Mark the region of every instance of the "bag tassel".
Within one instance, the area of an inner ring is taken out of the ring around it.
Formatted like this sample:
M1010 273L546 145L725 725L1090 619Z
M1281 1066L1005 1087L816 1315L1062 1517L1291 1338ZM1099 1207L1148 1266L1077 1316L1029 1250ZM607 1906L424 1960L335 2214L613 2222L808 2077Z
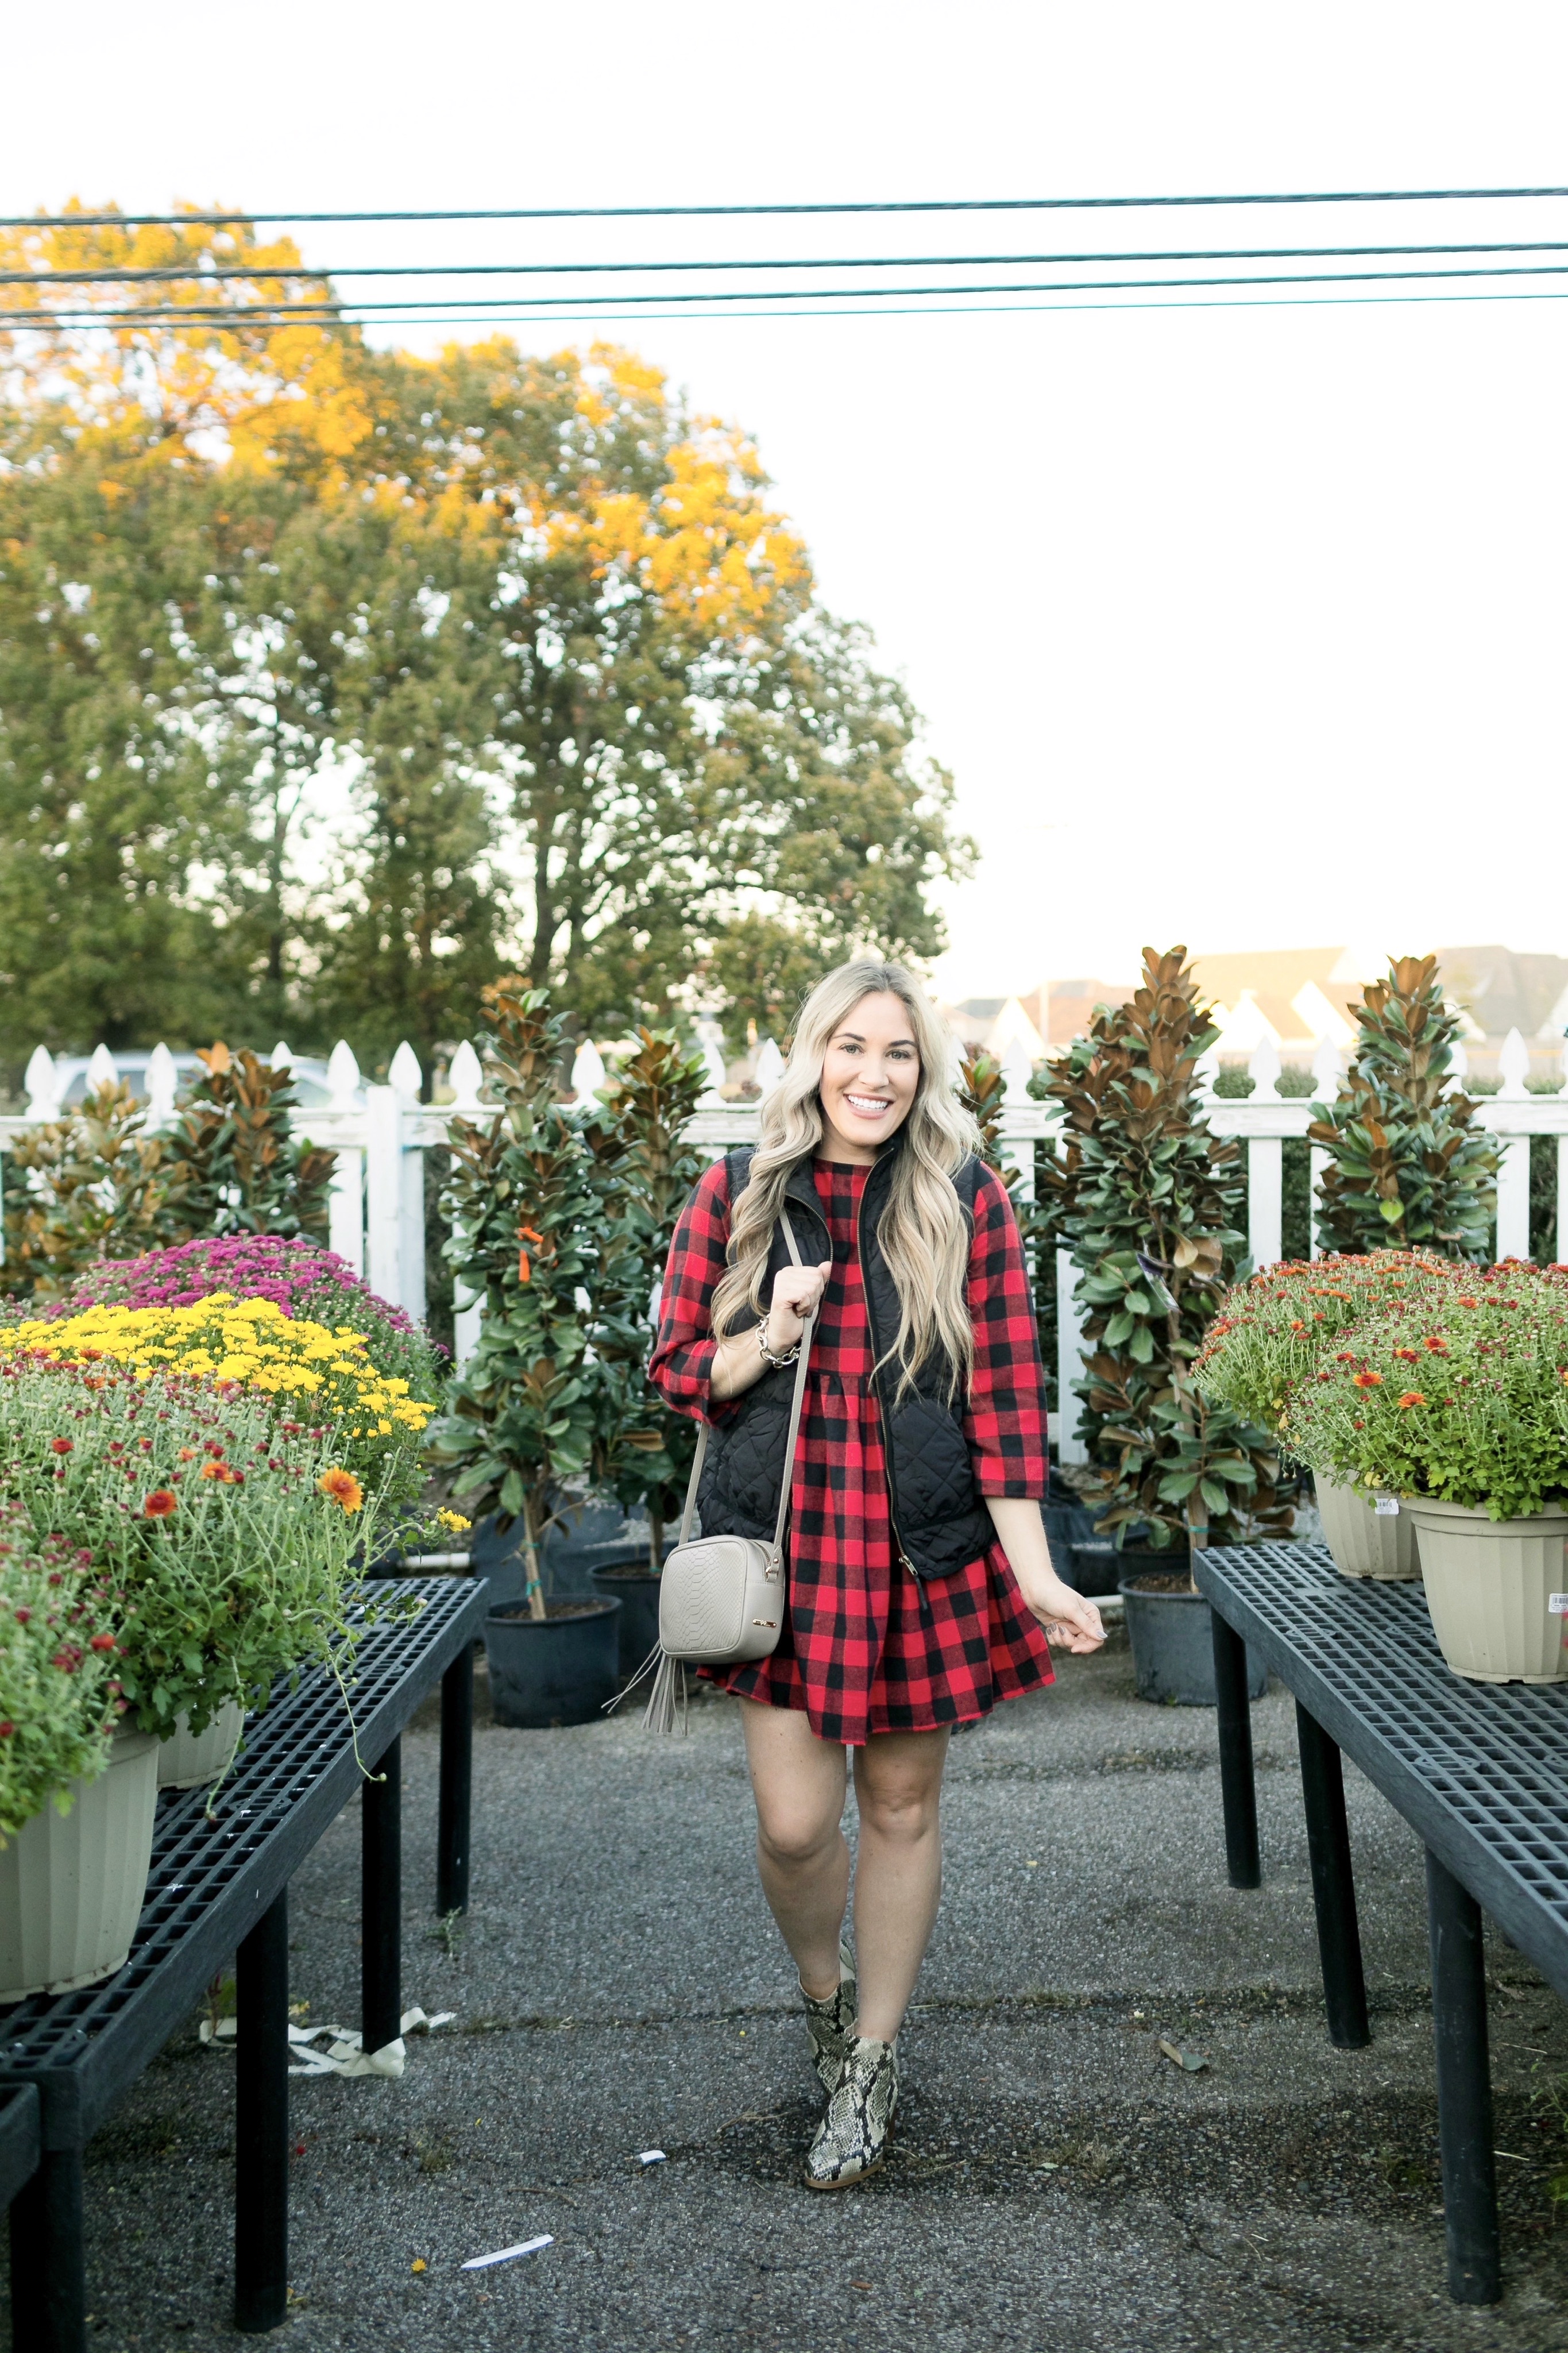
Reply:
M658 1735L669 1735L675 1731L679 1694L679 1727L683 1736L688 1732L685 1672L683 1661L664 1653L654 1682L643 1721L645 1731Z
M675 1730L678 1689L680 1728L683 1734L688 1733L686 1684L683 1662L665 1652L661 1644L656 1644L643 1663L618 1694L603 1704L605 1714L616 1709L651 1673L653 1680L643 1720L643 1730L667 1736Z

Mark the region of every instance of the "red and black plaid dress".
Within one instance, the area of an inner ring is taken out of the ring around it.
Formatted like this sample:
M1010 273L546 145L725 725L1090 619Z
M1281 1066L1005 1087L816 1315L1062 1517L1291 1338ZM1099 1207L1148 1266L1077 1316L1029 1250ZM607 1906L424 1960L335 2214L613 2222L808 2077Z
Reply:
M767 1661L700 1672L730 1691L764 1704L804 1708L819 1737L858 1746L879 1732L928 1729L983 1718L996 1702L1053 1681L1048 1647L998 1542L962 1571L925 1580L925 1609L914 1577L895 1565L880 1419L870 1377L873 1359L858 1247L858 1213L868 1167L816 1163L814 1178L832 1241L833 1265L812 1350L791 1505L788 1611L777 1649ZM976 1342L965 1427L981 1492L993 1496L1043 1497L1047 1477L1046 1413L1032 1302L1016 1221L1002 1184L985 1169L977 1187L967 1295ZM698 1419L710 1414L710 1300L725 1268L731 1203L723 1160L705 1173L682 1215L672 1244L650 1377L673 1407Z

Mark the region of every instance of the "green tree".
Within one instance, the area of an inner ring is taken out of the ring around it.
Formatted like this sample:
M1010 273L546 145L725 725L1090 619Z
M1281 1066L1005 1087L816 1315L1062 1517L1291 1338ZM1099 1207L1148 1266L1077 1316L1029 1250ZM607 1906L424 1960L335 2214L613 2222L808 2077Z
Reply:
M1464 1093L1448 1091L1460 1017L1446 1008L1435 956L1403 958L1392 964L1388 977L1365 988L1355 1052L1333 1105L1316 1104L1310 1135L1330 1156L1320 1185L1319 1240L1323 1250L1357 1254L1385 1248L1431 1250L1451 1257L1484 1260L1489 1253L1498 1157L1485 1133L1474 1126L1477 1104Z
M166 469L110 461L99 448L27 453L12 436L11 466L0 465L0 1050L15 1064L39 1040L58 1050L104 1040L112 1048L186 1036L242 1004L245 982L221 882L246 856L247 806L184 717L193 663L187 624L200 601L215 523L210 490Z

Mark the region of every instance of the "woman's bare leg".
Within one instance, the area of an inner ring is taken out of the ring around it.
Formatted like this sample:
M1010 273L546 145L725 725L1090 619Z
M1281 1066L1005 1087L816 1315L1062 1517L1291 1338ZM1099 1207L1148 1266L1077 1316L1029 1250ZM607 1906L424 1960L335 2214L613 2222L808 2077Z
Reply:
M838 1985L839 1942L847 1898L849 1858L841 1821L847 1788L846 1750L816 1736L804 1711L739 1700L758 1823L758 1868L764 1894L794 1959L805 1991L820 2001L829 1999Z
M859 1818L855 1896L856 1949L858 1991L858 2034L890 2042L898 2033L913 1990L939 1906L942 1878L940 1792L950 1736L945 1730L874 1736L855 1753L855 1776Z

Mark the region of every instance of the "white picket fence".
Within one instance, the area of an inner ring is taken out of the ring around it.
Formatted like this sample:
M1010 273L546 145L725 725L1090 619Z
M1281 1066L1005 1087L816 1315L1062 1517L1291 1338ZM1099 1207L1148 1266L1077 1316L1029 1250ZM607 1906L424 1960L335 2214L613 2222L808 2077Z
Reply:
M328 1062L329 1103L297 1114L298 1132L337 1155L330 1194L330 1244L375 1291L422 1321L426 1308L425 1154L445 1145L453 1116L483 1117L481 1067L471 1044L459 1046L448 1072L449 1101L421 1103L423 1072L407 1042L398 1047L384 1084L364 1083L351 1047L340 1040ZM1530 1139L1538 1135L1557 1138L1556 1257L1568 1260L1568 1044L1563 1048L1563 1090L1553 1096L1528 1092L1529 1050L1514 1030L1500 1056L1501 1092L1480 1102L1479 1122L1498 1138L1500 1156L1494 1252L1498 1258L1529 1256ZM1205 1113L1215 1133L1245 1140L1247 1153L1249 1250L1256 1266L1279 1259L1282 1246L1282 1143L1307 1136L1310 1103L1279 1097L1278 1050L1264 1044L1250 1058L1254 1093L1244 1101L1213 1095L1214 1066L1204 1074ZM1030 1066L1017 1049L1003 1064L1007 1091L1000 1136L1032 1189L1035 1145L1058 1131L1057 1110L1026 1095ZM710 1048L710 1087L690 1126L691 1140L715 1154L758 1138L758 1103L728 1102L719 1093L723 1064ZM1064 1410L1058 1434L1064 1461L1083 1459L1067 1418L1081 1361L1070 1261L1058 1252L1058 1392ZM39 1047L26 1068L26 1113L0 1118L0 1154L29 1127L59 1115L59 1078L48 1051ZM172 1056L159 1047L147 1070L148 1120L155 1129L173 1123L177 1077ZM605 1078L600 1053L589 1043L576 1056L572 1082L578 1102L589 1104ZM459 1365L478 1340L479 1307L458 1293L455 1336ZM1332 1096L1342 1066L1334 1048L1325 1045L1312 1066L1320 1094ZM784 1066L771 1042L760 1054L755 1077L765 1095ZM89 1085L115 1075L111 1058L100 1047L88 1071ZM1311 1153L1314 1194L1324 1155Z

